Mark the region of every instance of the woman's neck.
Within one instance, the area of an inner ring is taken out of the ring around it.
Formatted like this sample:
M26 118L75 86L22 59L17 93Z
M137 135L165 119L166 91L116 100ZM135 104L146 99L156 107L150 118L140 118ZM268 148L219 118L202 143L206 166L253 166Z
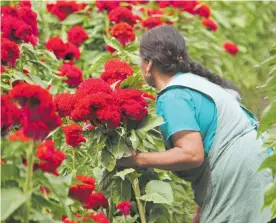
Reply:
M166 75L158 75L158 77L156 79L155 84L155 88L159 91L166 87L170 82L172 80L174 76Z

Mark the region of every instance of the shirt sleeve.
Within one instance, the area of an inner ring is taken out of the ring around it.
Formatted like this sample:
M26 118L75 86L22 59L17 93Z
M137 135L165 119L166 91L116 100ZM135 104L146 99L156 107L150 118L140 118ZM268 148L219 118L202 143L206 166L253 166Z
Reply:
M177 132L185 130L196 131L200 131L200 126L199 128L198 122L196 118L196 110L194 101L190 93L185 89L172 89L162 94L158 100L157 105L157 114L162 116L165 122L164 124L160 126L163 136L166 142L170 139L171 136Z

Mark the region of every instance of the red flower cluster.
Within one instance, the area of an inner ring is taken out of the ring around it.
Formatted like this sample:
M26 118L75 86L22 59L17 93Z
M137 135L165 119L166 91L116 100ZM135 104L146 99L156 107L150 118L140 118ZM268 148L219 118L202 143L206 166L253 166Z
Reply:
M144 28L151 29L155 27L160 26L162 25L162 21L160 17L151 17L147 19L142 22L142 25Z
M70 124L64 127L63 126L63 131L65 135L66 139L66 143L71 146L74 147L79 147L82 142L86 142L86 141L85 137L81 134L82 132L82 127L76 124Z
M148 114L147 107L148 107L148 103L146 101L143 97L143 93L136 89L121 89L114 93L115 98L119 101L119 104L121 112L121 116L123 120L127 120L128 119L140 121L141 120Z
M47 10L52 14L56 16L57 16L60 21L64 20L67 16L73 13L81 10L85 8L86 6L86 4L79 4L73 1L58 1L54 4L47 4Z
M130 209L132 205L131 202L130 202L125 201L118 203L116 207L123 215L130 215Z
M112 91L110 87L106 82L101 79L97 78L89 78L82 82L79 86L76 93L77 98L81 98L80 96L92 94L97 93L105 93L110 94Z
M37 20L37 14L33 11L32 11L30 2L25 3L21 2L18 7L5 6L1 8L2 18L1 29L2 33L2 37L4 37L16 42L22 41L25 42L35 45L37 44L38 31Z
M75 99L75 95L68 93L63 93L56 95L54 99L54 103L56 110L59 114L62 117L66 116L70 116L72 111L73 111L75 103L76 103Z
M64 63L59 69L60 73L59 76L66 76L68 79L64 81L68 84L68 86L73 88L79 86L79 84L83 81L82 72L78 67L73 64L69 63Z
M71 43L64 43L62 39L59 37L53 37L49 39L46 44L46 48L50 51L53 52L58 59L70 60L79 59L80 55L80 53L79 48L75 45Z
M3 65L7 65L10 67L14 66L16 62L20 55L19 48L17 44L13 42L8 39L4 38L2 38L1 41L1 62ZM2 70L2 67L1 68Z
M92 213L91 214L91 218L97 223L110 223L110 222L106 216L102 213L98 213L94 212Z
M195 14L199 14L197 15L208 18L210 16L211 12L210 8L205 4L200 4L199 8L198 5L195 10Z
M26 136L32 137L36 140L44 139L47 135L61 124L60 118L56 115L53 102L52 97L48 91L44 89L37 85L31 85L27 83L23 83L18 85L12 89L9 93L9 95L12 99L17 100L22 108L23 118L23 131Z
M96 0L96 6L100 12L104 10L107 10L109 12L114 9L120 5L120 1L119 0L109 1Z
M110 85L118 81L122 81L126 79L128 77L133 75L133 70L131 66L127 63L118 59L111 59L107 61L105 65L105 71L101 74L100 78L107 82Z
M229 53L234 56L238 53L239 50L237 45L235 43L228 41L226 41L223 45L224 49Z
M89 214L84 216L83 218L78 214L76 214L76 216L78 219L77 221L68 219L67 216L65 216L62 218L62 222L65 223L76 223L87 222L91 222L91 220L96 223L110 223L110 222L106 216L102 213L93 212Z
M70 28L67 34L68 34L68 41L72 43L72 44L79 45L83 43L87 38L88 40L88 35L84 29L80 26L74 26Z
M108 206L108 201L106 197L105 198L104 194L97 192L98 193L94 193L90 194L86 202L85 207L88 209L94 209L100 207L102 207L107 208Z
M22 129L15 131L13 134L8 137L8 140L11 141L19 141L26 142L30 141L30 139L24 135L23 131L22 130Z
M210 30L212 30L216 32L218 28L217 24L216 23L213 19L207 18L206 18L202 20L202 24Z
M116 24L112 27L110 31L111 35L112 36L119 40L122 45L124 46L128 43L134 41L135 37L135 35L133 27L128 24L124 22L119 22L121 23Z
M56 175L58 175L57 173L57 169L61 164L66 157L66 155L61 151L55 149L53 140L47 140L37 147L36 151L36 155L37 157L40 161L38 164L39 167L42 171L52 173Z
M11 102L9 97L1 95L1 135L5 135L8 133L9 129L12 125L16 125L20 124L22 118L21 111L16 105Z
M123 7L118 7L109 12L108 16L110 21L116 23L125 22L132 26L132 25L136 24L136 16L134 16L132 12L127 8Z

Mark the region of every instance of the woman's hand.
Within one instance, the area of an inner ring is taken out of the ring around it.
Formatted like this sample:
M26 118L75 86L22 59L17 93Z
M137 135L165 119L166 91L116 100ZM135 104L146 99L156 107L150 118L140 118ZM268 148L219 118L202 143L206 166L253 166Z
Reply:
M117 165L120 167L133 168L138 167L137 156L137 152L134 150L132 150L132 155L128 157L122 158L121 159L117 161Z
M192 223L199 223L200 213L200 206L197 206L196 209L195 213L193 217Z

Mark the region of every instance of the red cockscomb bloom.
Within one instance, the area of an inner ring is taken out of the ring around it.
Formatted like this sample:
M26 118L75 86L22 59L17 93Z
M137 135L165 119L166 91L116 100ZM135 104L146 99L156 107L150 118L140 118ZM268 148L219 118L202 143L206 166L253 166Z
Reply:
M157 3L160 8L164 8L168 7L172 5L172 1L162 1L164 0L160 1L161 0L157 1Z
M81 182L85 184L92 185L94 185L94 189L93 190L95 189L95 185L96 181L94 178L87 176L80 175L76 176L76 179Z
M31 6L29 7L24 4L23 5L21 1L21 5L20 3L18 12L21 19L27 24L31 26L32 30L32 34L36 37L37 37L39 33L37 21L37 13L34 12L31 8Z
M163 15L164 13L164 12L160 10L150 9L147 11L148 15L148 16L157 15Z
M100 12L104 10L107 10L108 12L114 9L120 5L120 1L116 0L112 1L108 1L96 0L96 6Z
M63 59L66 60L74 60L74 59L78 60L80 57L80 52L79 48L75 45L71 43L66 43L65 46L65 50L63 55Z
M111 59L107 61L105 65L105 71L101 74L100 78L107 82L110 85L118 81L121 81L126 79L127 77L132 76L134 71L133 70L131 66L127 63L118 59Z
M155 27L160 26L162 25L162 21L160 17L151 17L147 19L142 22L142 25L144 28L151 29Z
M98 207L106 207L104 208L108 207L108 201L104 194L103 194L99 192L98 193L94 193L90 194L88 198L85 203L85 207L88 209L94 209Z
M83 79L82 74L83 76L81 69L74 65L70 63L64 63L59 69L60 73L59 76L66 76L67 78L67 80L63 81L67 83L69 87L78 87L81 82L82 84Z
M3 65L14 66L16 62L20 55L19 48L17 44L5 38L2 38L1 47L1 61Z
M206 5L204 4L200 4L200 5L199 7L195 9L195 13L199 15L199 16L206 17L206 18L210 17L211 12L210 8Z
M119 40L122 45L125 46L127 43L132 42L135 40L135 35L133 27L128 24L124 22L119 22L121 23L116 24L112 27L110 31L112 36Z
M108 45L106 45L105 48L109 53L113 54L116 50Z
M6 71L5 67L1 65L1 73L7 72Z
M235 43L228 41L226 41L223 45L224 49L229 53L234 56L238 53L239 50L237 45Z
M21 0L19 4L19 7L26 7L31 8L32 6L31 2L28 0Z
M129 24L129 25L133 25L136 24L136 18L129 9L128 9L124 7L118 7L109 12L108 16L110 21L116 23L125 22Z
M197 6L198 2L194 0L190 0L192 1L172 1L172 5L175 7L179 8L179 9L190 13L191 14L195 14L195 7Z
M118 203L116 207L121 213L121 214L126 215L130 215L130 209L132 205L131 202L125 201Z
M9 15L15 17L19 17L18 13L18 9L16 7L6 6L2 6L1 8L0 6L1 14L2 15L4 16Z
M61 117L67 116L71 116L70 115L74 108L76 102L75 97L75 95L68 93L63 93L56 95L54 99L54 104L57 111Z
M207 29L215 31L217 31L218 27L216 23L213 19L207 18L206 18L202 20L202 24L206 27L207 27Z
M64 57L64 51L66 50L66 46L62 39L59 37L53 37L49 39L46 44L46 48L50 51L54 53L57 58L60 59Z
M119 108L114 99L114 97L108 94L104 93L95 93L97 94L92 94L87 96L77 104L74 110L71 114L72 119L75 121L92 121L93 123L106 124L107 124L109 128L115 128L119 126L120 122L120 113Z
M79 147L82 142L86 142L86 141L85 137L81 134L82 132L82 127L76 124L70 124L68 125L63 127L63 131L65 135L66 141L67 144L73 147Z
M11 141L16 141L29 142L30 140L29 138L25 136L22 130L22 129L15 131L13 134L8 137L8 140Z
M91 218L97 223L110 223L110 222L106 216L102 213L100 213L92 212L90 215Z
M72 43L72 44L79 45L83 43L87 38L88 40L88 35L84 29L80 26L74 26L70 28L68 32L68 41Z
M140 121L141 120L148 114L148 109L147 111L148 104L144 98L142 97L143 93L140 91L136 89L120 89L114 93L114 97L119 101L121 111L121 115L123 119L128 119Z
M81 98L83 95L87 95L97 93L101 93L99 92L110 94L112 91L110 87L106 82L99 78L89 78L82 82L77 89L76 94L77 97L81 99ZM77 96L81 95L80 96L80 97Z

